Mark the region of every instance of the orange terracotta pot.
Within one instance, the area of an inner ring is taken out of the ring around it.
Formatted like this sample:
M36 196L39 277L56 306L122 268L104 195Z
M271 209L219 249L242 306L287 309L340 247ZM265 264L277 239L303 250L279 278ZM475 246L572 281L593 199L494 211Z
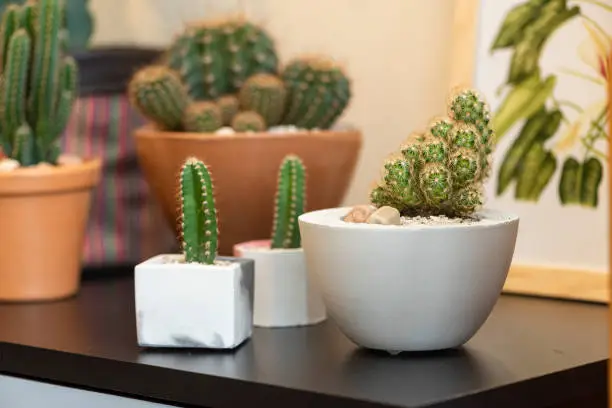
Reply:
M272 232L273 212L277 181L278 169L285 155L295 154L301 157L307 169L307 211L339 206L342 202L353 176L362 144L361 132L355 131L328 131L279 134L275 133L240 133L228 135L164 132L148 126L135 131L137 153L141 168L154 194L159 200L167 222L176 229L177 211L177 187L180 168L187 156L195 156L207 164L214 180L220 232L219 255L231 256L235 244L253 240L269 238Z
M40 166L19 169L7 172L0 172L0 295L0 301L39 301L60 299L76 294L79 288L81 263L85 232L89 213L91 192L100 180L101 162L96 159L82 163L56 167Z

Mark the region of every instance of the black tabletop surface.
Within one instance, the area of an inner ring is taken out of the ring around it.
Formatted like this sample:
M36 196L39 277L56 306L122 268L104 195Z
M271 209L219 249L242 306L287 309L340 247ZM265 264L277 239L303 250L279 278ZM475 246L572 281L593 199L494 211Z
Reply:
M132 278L114 278L84 283L79 297L49 304L0 305L0 372L183 406L224 407L260 406L360 408L389 407L523 407L548 407L590 395L605 396L608 349L607 306L502 295L490 317L478 334L462 348L448 352L390 355L360 349L343 336L331 321L315 326L296 329L255 329L252 339L233 352L175 350L165 351L140 349L136 342Z

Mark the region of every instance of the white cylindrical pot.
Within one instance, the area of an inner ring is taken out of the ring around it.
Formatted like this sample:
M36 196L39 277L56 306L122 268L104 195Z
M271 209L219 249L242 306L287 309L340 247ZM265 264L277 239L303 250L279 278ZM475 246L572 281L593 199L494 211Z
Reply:
M234 248L234 254L255 261L254 309L253 322L254 326L271 328L278 327L289 327L309 325L319 323L326 319L326 311L319 292L310 279L305 266L304 253L302 248L290 249L270 249L270 240L262 240L237 244Z
M345 222L341 219L351 208L334 208L306 213L298 217L307 266L321 292L328 313L345 335L355 343L364 347L392 352L437 350L457 347L465 343L478 331L490 314L502 290L513 256L518 230L519 220L517 216L494 211L481 211L482 220L471 224L423 225L399 226Z

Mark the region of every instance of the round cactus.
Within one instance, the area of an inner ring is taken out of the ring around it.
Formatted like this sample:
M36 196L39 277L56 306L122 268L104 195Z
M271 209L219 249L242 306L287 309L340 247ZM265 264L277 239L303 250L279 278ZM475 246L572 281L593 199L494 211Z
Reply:
M351 97L351 84L342 68L326 57L305 57L293 60L284 69L282 78L286 85L288 94L287 109L282 122L299 127L310 129L314 128L327 129L331 127L339 116L343 113L347 106Z
M266 129L266 125L264 119L257 112L253 111L243 111L235 115L232 121L232 128L237 132L257 132L262 131Z
M219 107L214 102L202 101L200 102L194 102L188 106L185 113L184 124L185 130L192 132L213 132L219 129L222 125L222 113Z
M286 89L282 80L278 77L274 75L265 73L260 73L252 76L245 82L240 91L240 105L243 110L252 110L259 113L265 121L267 126L273 126L279 124L283 116L286 102Z
M392 156L385 164L382 182L371 191L370 198L372 203L377 206L391 206L396 208L404 215L429 215L468 216L483 204L483 184L489 174L493 132L489 125L489 108L483 99L472 89L454 91L448 102L448 117L433 118L424 134L413 133L401 147L399 154Z
M238 98L234 95L225 95L217 99L216 103L221 111L222 121L223 126L229 126L234 116L238 113L239 109L239 102Z

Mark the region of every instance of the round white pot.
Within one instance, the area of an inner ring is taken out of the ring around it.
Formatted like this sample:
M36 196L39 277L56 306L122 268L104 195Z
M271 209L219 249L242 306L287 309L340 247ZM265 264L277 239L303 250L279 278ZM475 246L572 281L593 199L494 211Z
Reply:
M513 256L518 230L519 220L517 216L494 211L483 211L484 220L471 224L395 226L345 222L341 219L351 208L336 208L305 213L298 218L307 267L320 290L329 315L349 339L364 347L392 352L438 350L458 347L468 341L479 329L488 317L502 290Z
M270 249L270 240L259 240L234 245L234 252L237 256L255 261L254 309L253 322L255 326L268 328L301 326L319 323L326 319L326 310L318 290L313 286L306 270L303 249Z

